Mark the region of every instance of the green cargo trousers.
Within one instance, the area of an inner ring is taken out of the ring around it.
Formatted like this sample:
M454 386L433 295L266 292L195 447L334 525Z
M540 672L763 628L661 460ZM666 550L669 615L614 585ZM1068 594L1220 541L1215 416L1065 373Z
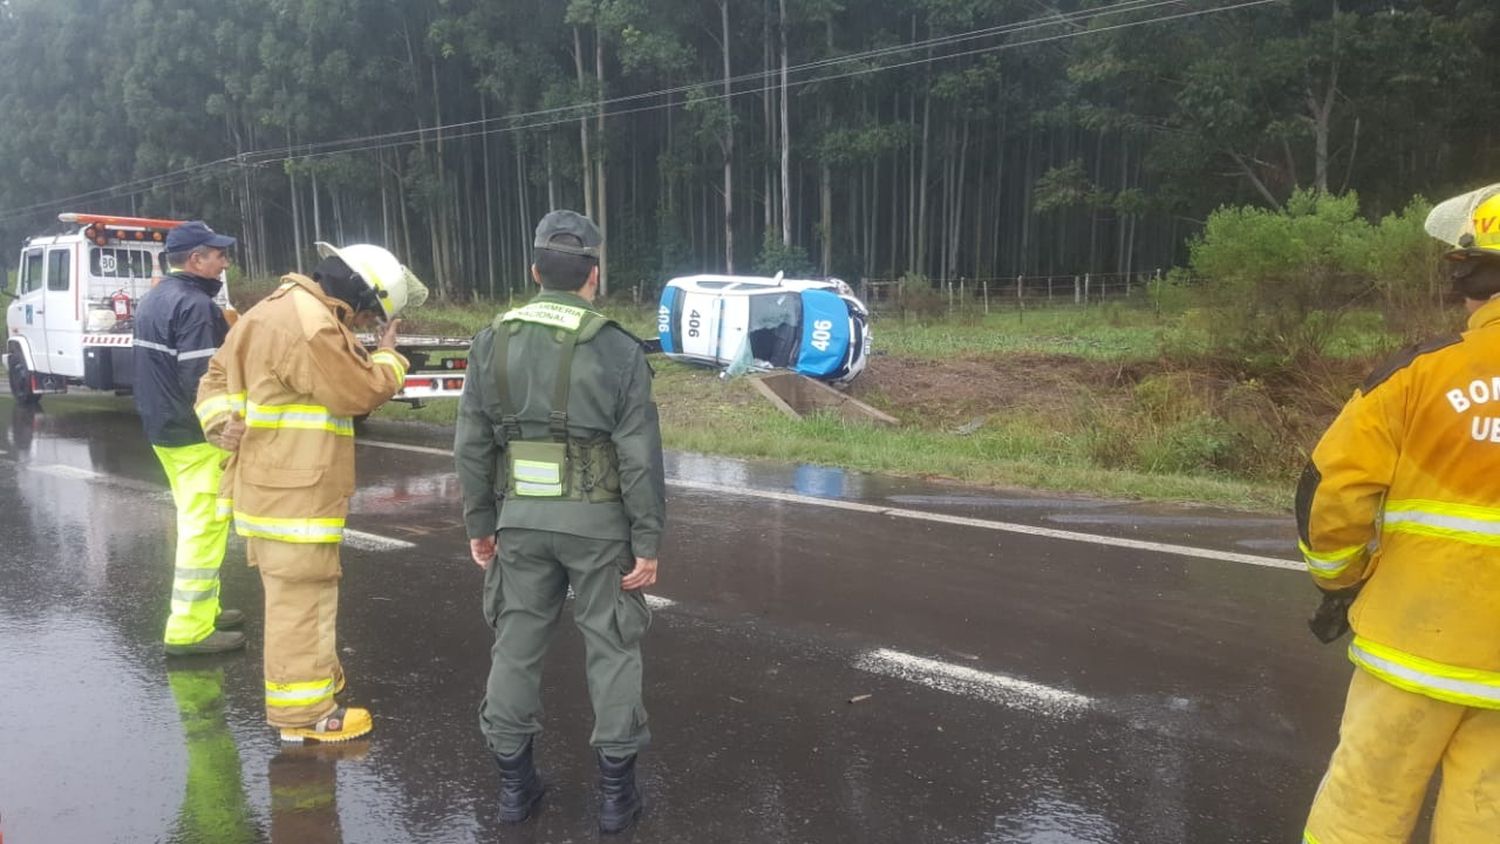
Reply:
M586 672L595 721L591 744L611 757L628 757L647 746L650 736L642 696L642 663L639 642L651 623L651 614L642 592L621 590L621 578L635 566L628 542L585 538L555 532L508 528L498 532L499 557L486 569L483 614L495 633L486 695L481 705L481 728L493 753L512 755L541 730L540 686L543 661L571 585L575 597L574 620L583 635L586 648Z

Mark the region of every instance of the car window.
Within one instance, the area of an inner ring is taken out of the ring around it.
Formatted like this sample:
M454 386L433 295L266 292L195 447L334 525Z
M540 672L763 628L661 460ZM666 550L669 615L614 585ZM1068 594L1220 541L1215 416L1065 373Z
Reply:
M44 259L42 250L27 251L23 262L20 283L20 293L27 293L39 289L43 281Z
M704 289L719 290L727 288L732 284L730 282L720 281L698 281L697 286Z
M71 252L67 250L49 250L47 260L48 264L47 285L49 291L64 292L70 289L71 275Z
M802 305L800 295L792 290L781 293L749 297L750 304L748 340L752 357L776 367L786 367L793 364L801 333Z

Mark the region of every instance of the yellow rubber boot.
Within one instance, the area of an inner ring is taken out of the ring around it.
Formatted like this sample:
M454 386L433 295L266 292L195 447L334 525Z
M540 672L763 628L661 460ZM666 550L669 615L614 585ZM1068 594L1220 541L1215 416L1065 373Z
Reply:
M371 713L367 709L350 707L339 707L334 712L312 725L294 728L281 728L280 737L283 742L304 743L332 743L348 741L368 734L373 730L373 721Z

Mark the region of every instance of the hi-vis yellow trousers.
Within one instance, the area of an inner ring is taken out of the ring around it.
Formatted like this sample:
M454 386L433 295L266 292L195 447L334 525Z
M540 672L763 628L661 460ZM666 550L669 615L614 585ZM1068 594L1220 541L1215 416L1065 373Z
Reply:
M1316 797L1304 835L1304 844L1408 844L1434 773L1441 765L1442 781L1432 826L1432 844L1500 844L1500 710L1468 707L1401 690L1356 667L1351 683L1337 748Z
M182 447L152 446L166 473L176 509L176 530L175 569L169 616L165 632L165 643L171 645L193 644L213 634L220 609L220 568L224 557L230 524L226 515L218 514L217 501L223 461L229 454L208 442Z
M344 687L345 677L337 652L336 629L340 575L338 543L292 543L253 537L246 539L248 562L260 571L265 595L264 668L267 722L278 728L310 726L336 710L335 694Z

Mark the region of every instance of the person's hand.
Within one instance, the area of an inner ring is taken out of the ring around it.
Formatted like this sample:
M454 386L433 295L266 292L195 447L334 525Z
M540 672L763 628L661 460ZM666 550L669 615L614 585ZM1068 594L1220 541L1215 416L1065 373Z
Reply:
M486 568L498 551L496 538L492 536L469 540L471 556L476 565L482 568Z
M231 412L229 420L212 438L214 444L224 450L231 452L237 452L247 427L243 418L236 413Z
M399 328L401 324L402 320L398 319L393 319L386 324L376 348L394 350L396 347L396 341Z
M636 557L634 569L622 579L622 588L626 591L632 591L653 585L657 580L657 574L658 560Z

